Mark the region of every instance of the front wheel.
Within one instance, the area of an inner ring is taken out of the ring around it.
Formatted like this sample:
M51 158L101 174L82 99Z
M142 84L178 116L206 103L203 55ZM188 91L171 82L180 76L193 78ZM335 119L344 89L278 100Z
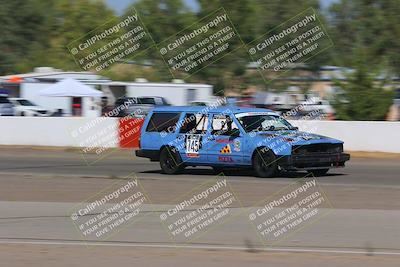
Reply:
M320 176L324 176L329 170L329 168L325 168L327 169L323 169L307 170L308 174L309 173L316 177Z
M171 174L176 174L180 172L184 167L183 166L182 161L177 151L176 150L169 147L166 147L161 151L160 156L160 166L162 170L163 173L173 175Z
M269 149L265 150L265 148L263 149L257 149L254 155L253 160L253 168L255 172L258 177L267 178L268 178L272 177L276 175L278 170L278 166L275 154L270 150Z

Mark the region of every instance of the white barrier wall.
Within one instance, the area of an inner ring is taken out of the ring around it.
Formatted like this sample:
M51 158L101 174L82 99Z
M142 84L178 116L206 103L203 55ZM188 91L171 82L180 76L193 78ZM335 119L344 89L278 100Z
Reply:
M348 151L385 152L396 153L400 153L400 122L388 122L384 121L380 122L372 121L303 121L300 120L296 121L289 121L295 126L299 127L299 130L324 135L344 141L344 149Z
M104 136L112 140L116 140L116 144L109 145L109 147L118 147L118 119L114 118L102 118L98 121L97 118L59 117L0 117L0 145L15 145L38 146L52 146L75 147L84 147L89 146L94 143L86 140L91 137L96 138L100 138L95 134L106 128Z
M107 143L109 147L118 147L118 119L114 118L101 118L101 122L93 118L76 118L72 117L60 118L52 117L48 118L28 117L0 117L0 145L52 146L77 147L84 147L87 145L93 145L95 139L106 138L106 142L102 142L102 144ZM345 150L350 151L372 151L400 153L400 122L375 122L353 121L290 121L302 131L311 132L343 140L345 144ZM114 143L107 141L115 139ZM88 143L88 139L92 140Z

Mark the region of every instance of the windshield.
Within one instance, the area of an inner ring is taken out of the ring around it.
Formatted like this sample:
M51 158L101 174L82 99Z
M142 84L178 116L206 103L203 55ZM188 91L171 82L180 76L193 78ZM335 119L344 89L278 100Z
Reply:
M154 98L138 98L137 100L138 104L146 104L155 105L155 101Z
M236 117L246 132L261 131L270 131L291 130L295 130L296 128L283 118L275 115L267 114L269 113L245 114L241 113L236 115Z
M17 100L18 103L22 106L35 106L35 104L34 104L28 100L24 99L20 100Z

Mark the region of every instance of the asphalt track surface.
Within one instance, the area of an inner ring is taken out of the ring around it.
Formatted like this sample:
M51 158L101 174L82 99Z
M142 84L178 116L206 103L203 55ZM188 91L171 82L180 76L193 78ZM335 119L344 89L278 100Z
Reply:
M200 184L215 179L215 174L210 168L192 168L179 175L170 176L160 174L158 163L136 158L129 151L119 152L112 152L103 157L59 150L0 149L0 246L19 246L47 246L64 251L77 249L74 253L78 254L81 246L134 248L137 250L149 248L198 250L257 251L280 253L302 252L306 254L375 255L379 257L395 257L395 262L400 263L400 158L379 159L365 158L352 158L345 168L332 170L327 176L315 178L319 185L326 193L332 205L321 209L324 215L310 225L272 245L261 242L258 233L252 229L247 215L249 208L262 206L262 200L289 185L295 184L306 173L283 173L278 177L270 179L253 178L249 172L232 171L224 175L241 200L241 205L232 205L232 219L201 237L194 240L171 240L167 230L160 226L160 214L176 204L175 200L177 196L185 194ZM152 199L151 203L143 206L143 216L135 223L117 232L108 239L83 238L70 219L72 209L103 189L116 182L124 182L127 177L137 177ZM298 257L297 265L307 264L306 260L295 254L289 257ZM362 262L346 258L343 264L353 264ZM391 262L381 261L379 265L397 266ZM12 252L2 256L11 256Z
M117 152L111 151L100 156L94 155L88 155L76 152L32 150L16 149L0 149L0 173L13 173L47 175L73 175L90 177L105 176L117 176L122 177L134 173L140 174L141 178L170 179L170 176L161 175L158 163L135 157L132 151ZM346 168L333 169L319 182L342 185L349 184L389 186L400 186L400 157L391 159L373 158L352 158L347 164ZM214 175L210 168L205 167L186 170L178 178L187 179L206 179ZM234 180L247 181L260 181L259 178L252 177L252 173L242 172L230 172L230 178ZM293 173L283 173L279 177L268 180L286 182L299 177L304 176L304 173L297 174Z

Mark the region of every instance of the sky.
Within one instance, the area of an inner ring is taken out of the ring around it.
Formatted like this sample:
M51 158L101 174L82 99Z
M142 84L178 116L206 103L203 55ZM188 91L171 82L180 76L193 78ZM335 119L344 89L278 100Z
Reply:
M135 0L106 0L106 2L111 8L117 12L117 14L122 14L123 12L130 4L135 2ZM185 0L185 1L189 7L190 7L194 10L196 10L198 9L198 5L196 0ZM324 8L328 7L331 3L339 1L337 0L320 0L323 8Z

